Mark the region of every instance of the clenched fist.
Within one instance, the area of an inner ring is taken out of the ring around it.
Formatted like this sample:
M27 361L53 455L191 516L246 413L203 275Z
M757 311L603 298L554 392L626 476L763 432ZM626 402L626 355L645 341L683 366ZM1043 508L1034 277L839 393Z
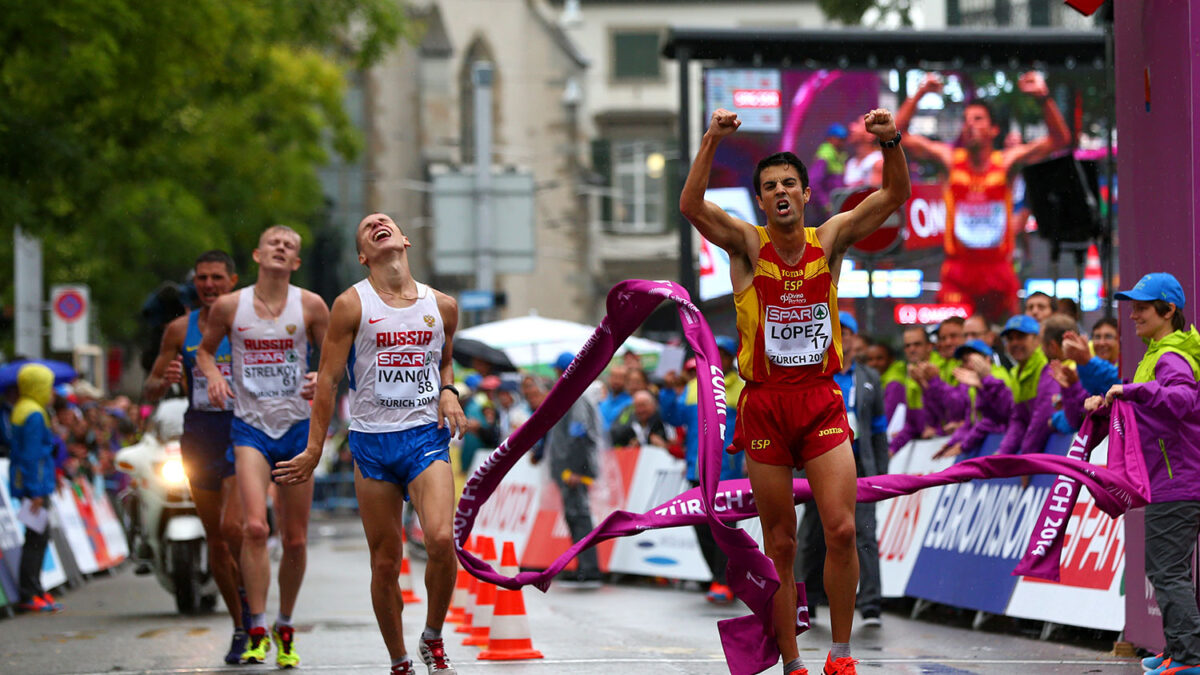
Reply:
M875 136L881 141L892 141L895 137L897 133L896 124L891 112L885 109L875 109L864 115L864 124L867 131Z
M719 138L727 136L731 134L739 128L742 122L737 118L737 114L722 108L719 108L713 113L707 133L712 136Z

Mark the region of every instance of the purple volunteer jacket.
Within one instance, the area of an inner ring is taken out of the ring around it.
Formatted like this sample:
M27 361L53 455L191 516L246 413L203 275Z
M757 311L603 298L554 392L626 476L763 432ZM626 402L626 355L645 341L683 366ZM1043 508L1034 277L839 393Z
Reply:
M1036 396L1032 399L1014 404L1014 409L1003 438L996 454L1022 454L1043 452L1046 443L1051 432L1050 420L1054 412L1054 396L1062 391L1054 376L1049 364L1043 369L1039 377Z
M950 444L958 443L962 446L963 454L969 454L977 450L989 434L1000 434L1005 432L1009 420L1012 416L1014 407L1012 391L1004 381L989 375L981 379L981 386L976 396L975 414L951 436Z
M889 381L884 388L884 409L886 418L890 421L896 409L900 404L905 403L906 395L904 384L899 381Z
M931 424L939 429L949 423L967 420L970 404L968 388L964 385L952 386L947 383L939 376L934 376L928 383L925 392L925 401Z
M1176 501L1200 501L1200 395L1200 391L1188 363L1176 353L1165 353L1156 363L1154 381L1124 385L1123 399L1132 403L1150 483L1152 503Z
M1081 428L1086 414L1084 403L1091 394L1085 389L1081 382L1077 381L1070 387L1061 391L1061 404L1068 424L1075 429Z
M889 453L893 455L911 441L920 438L926 426L931 425L928 407L917 409L910 408L906 410L904 425L900 431L889 441Z

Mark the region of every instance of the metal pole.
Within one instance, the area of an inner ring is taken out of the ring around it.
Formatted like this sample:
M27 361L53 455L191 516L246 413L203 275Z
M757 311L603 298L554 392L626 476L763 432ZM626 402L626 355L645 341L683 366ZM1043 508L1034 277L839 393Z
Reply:
M476 256L476 289L490 293L494 293L494 270L491 213L492 114L492 89L494 72L491 63L480 61L472 64L472 82L474 86L474 119L476 226L475 252ZM490 319L491 308L479 311L479 323Z
M687 48L681 47L677 51L677 58L679 65L679 106L678 141L680 161L679 166L679 180L678 184L681 189L685 182L690 166L690 103L689 52ZM694 300L698 302L697 285L693 253L692 225L680 212L678 217L679 235L679 282Z
M1112 318L1114 314L1111 297L1113 293L1114 271L1113 239L1115 227L1114 218L1114 199L1116 188L1116 170L1114 158L1115 100L1114 32L1110 13L1110 18L1105 24L1106 66L1106 80L1108 92L1107 149L1106 159L1107 191L1104 229L1100 244L1100 253L1103 272L1104 291L1102 295L1104 317Z
M865 335L875 335L875 298L873 290L873 277L876 267L876 256L872 255L868 255L863 258L868 276L867 293L865 305Z
M14 248L15 354L32 359L39 359L43 357L43 334L44 330L42 249L40 238L24 235L21 226L14 228Z

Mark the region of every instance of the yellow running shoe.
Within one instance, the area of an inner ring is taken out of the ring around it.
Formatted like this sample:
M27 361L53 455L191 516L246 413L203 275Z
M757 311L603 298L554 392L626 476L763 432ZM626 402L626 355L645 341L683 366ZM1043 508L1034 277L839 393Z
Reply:
M241 656L241 662L245 664L258 664L265 663L267 651L269 650L270 643L267 638L265 628L259 627L250 629L246 649Z
M272 625L272 637L277 649L276 663L278 668L287 669L299 666L300 658L294 647L294 630L292 626L284 626Z

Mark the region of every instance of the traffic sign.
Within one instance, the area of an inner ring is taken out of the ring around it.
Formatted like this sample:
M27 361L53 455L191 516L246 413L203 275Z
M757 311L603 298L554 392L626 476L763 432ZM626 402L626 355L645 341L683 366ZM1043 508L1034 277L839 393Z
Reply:
M900 235L905 225L903 210L897 210L890 215L876 231L864 239L854 244L853 247L857 252L875 255L883 255L895 248L901 241ZM839 213L850 211L861 203L871 194L875 192L878 188L872 186L857 188L846 188L835 190L831 196L831 203L835 211Z
M61 352L72 351L75 347L88 344L88 323L90 304L90 291L87 285L56 285L51 287L50 302L51 311L50 334L51 350Z
M495 293L491 291L473 289L461 291L459 299L459 308L463 311L475 311L492 309L495 305Z

